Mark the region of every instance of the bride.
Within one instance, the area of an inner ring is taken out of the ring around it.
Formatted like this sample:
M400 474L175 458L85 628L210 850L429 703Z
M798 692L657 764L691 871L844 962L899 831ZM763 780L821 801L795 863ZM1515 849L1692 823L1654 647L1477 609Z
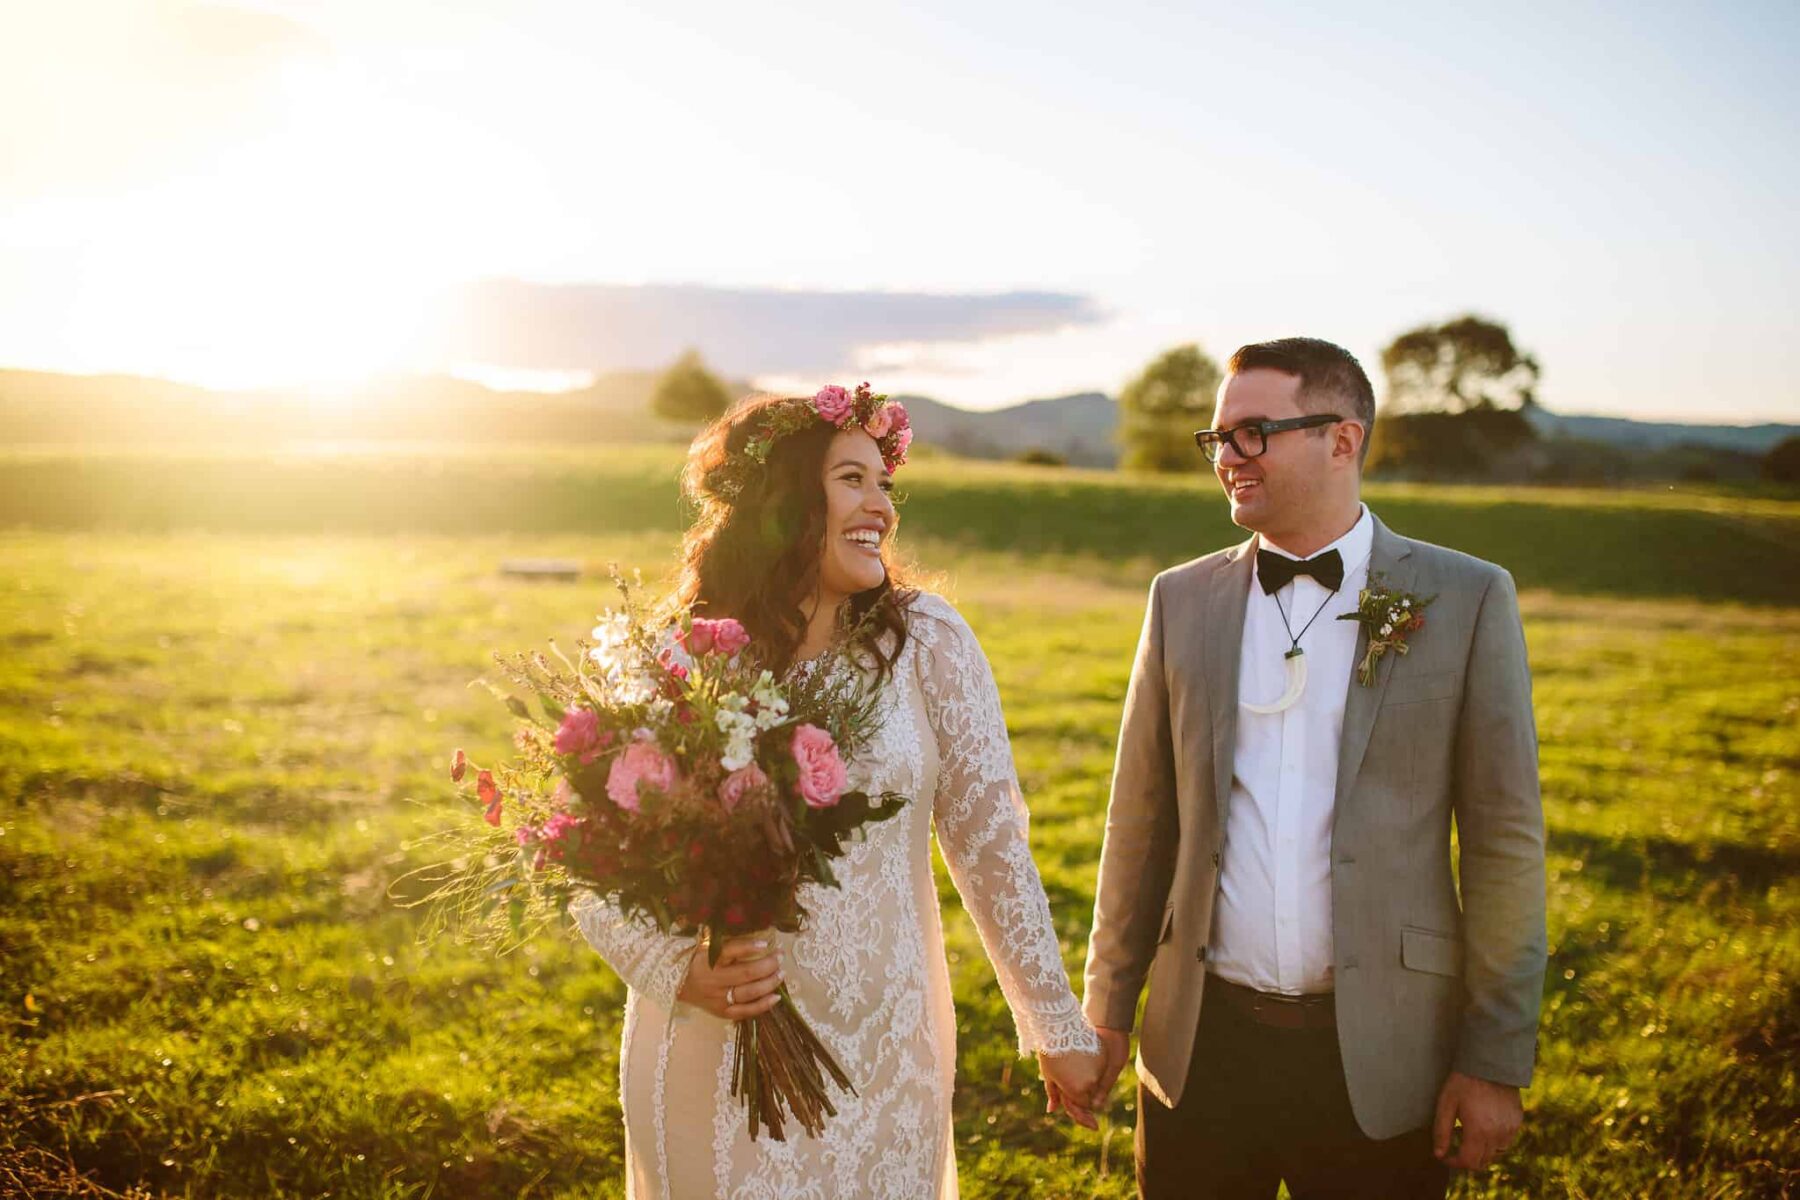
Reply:
M692 613L740 619L776 670L866 669L879 688L879 732L850 770L851 787L912 797L896 818L874 824L834 867L841 887L803 889L808 918L802 932L734 939L713 967L690 940L662 933L590 893L571 907L583 935L628 984L620 1058L628 1194L644 1200L956 1196L951 1122L956 1025L929 849L933 830L1015 1018L1021 1053L1036 1053L1052 1109L1091 1126L1085 1105L1099 1072L1098 1042L1070 989L1040 878L1028 848L1027 823L994 681L972 630L943 598L903 587L886 562L898 516L889 492L911 436L904 410L863 386L854 393L830 386L811 399L760 398L732 410L695 439L682 483L700 515L686 535L676 605ZM784 981L793 1004L851 1078L856 1094L832 1093L837 1112L818 1139L793 1129L787 1142L750 1138L741 1105L730 1097L733 1021L769 1011ZM850 628L862 631L854 669L831 650Z

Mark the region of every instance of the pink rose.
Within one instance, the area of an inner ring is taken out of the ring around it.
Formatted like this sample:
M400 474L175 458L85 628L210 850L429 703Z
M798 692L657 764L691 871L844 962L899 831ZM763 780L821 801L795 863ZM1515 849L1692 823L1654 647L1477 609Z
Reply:
M692 628L683 638L684 648L691 654L697 656L715 651L728 657L737 653L749 644L750 638L741 623L734 619L726 618L715 620L696 618L692 623Z
M839 425L852 410L853 406L852 397L845 388L835 385L826 385L813 398L813 406L820 417L834 425Z
M810 724L802 724L796 730L790 747L798 767L798 787L805 801L810 807L821 808L835 806L848 785L846 768L829 733Z
M885 407L885 411L890 414L891 421L890 432L896 433L910 429L910 418L904 406L898 402L890 402Z
M719 794L721 801L727 812L734 811L745 795L767 784L769 780L765 774L754 762L726 776L720 787Z
M553 747L558 755L578 755L583 766L592 763L612 741L611 733L603 734L599 731L599 715L591 709L576 707L567 710L554 738Z
M641 786L646 785L666 793L672 791L678 779L675 761L663 754L651 742L634 742L612 763L606 784L607 795L619 808L633 812L639 811Z
M878 440L887 435L891 429L893 419L890 410L885 406L877 409L863 427L870 436Z

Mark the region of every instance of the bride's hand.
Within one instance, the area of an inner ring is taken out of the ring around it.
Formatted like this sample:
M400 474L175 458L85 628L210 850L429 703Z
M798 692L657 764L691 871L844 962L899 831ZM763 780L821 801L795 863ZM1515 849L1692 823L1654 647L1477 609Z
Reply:
M1077 1123L1091 1129L1098 1127L1091 1110L1096 1104L1095 1091L1104 1067L1104 1055L1075 1053L1057 1055L1039 1053L1037 1057L1047 1096L1047 1114L1062 1109Z
M778 991L782 983L781 956L768 935L752 935L729 939L715 964L709 964L705 946L699 947L691 957L687 976L677 995L678 1000L694 1005L720 1019L736 1021L758 1016L767 1012L780 1002Z

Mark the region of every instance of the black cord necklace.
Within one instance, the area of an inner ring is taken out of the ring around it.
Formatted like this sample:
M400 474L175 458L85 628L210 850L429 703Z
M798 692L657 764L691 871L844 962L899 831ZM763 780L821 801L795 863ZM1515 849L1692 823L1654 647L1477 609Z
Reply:
M1280 698L1268 704L1241 703L1241 707L1253 713L1268 715L1283 712L1298 702L1306 686L1307 674L1304 650L1300 646L1300 641L1343 586L1340 579L1339 587L1332 590L1298 634L1294 634L1286 612L1277 594L1273 596L1286 632L1290 638L1290 647L1284 656L1286 685Z
M1341 584L1327 595L1313 615L1303 627L1298 635L1294 634L1285 611L1282 606L1278 592L1273 598L1283 622L1284 630L1290 638L1290 648L1283 658L1304 655L1304 651L1298 644L1341 588Z

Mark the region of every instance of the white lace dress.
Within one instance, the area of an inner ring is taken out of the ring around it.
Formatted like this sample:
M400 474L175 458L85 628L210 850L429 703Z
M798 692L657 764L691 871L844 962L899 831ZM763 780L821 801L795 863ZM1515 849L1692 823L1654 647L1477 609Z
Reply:
M695 944L622 917L617 908L590 896L572 908L583 935L628 984L620 1063L629 1195L638 1200L823 1200L854 1197L955 1197L957 1189L951 1126L956 1027L928 840L934 828L958 890L979 931L1017 1025L1020 1053L1095 1051L1099 1045L1070 988L1027 834L1027 819L991 670L969 626L943 598L926 594L910 606L907 642L883 695L879 734L851 771L852 787L897 791L914 798L896 818L872 826L835 866L842 888L809 887L802 899L811 919L802 934L778 935L793 1003L850 1076L858 1094L833 1093L838 1112L817 1140L792 1127L787 1143L750 1139L741 1107L728 1095L733 1026L675 998Z

